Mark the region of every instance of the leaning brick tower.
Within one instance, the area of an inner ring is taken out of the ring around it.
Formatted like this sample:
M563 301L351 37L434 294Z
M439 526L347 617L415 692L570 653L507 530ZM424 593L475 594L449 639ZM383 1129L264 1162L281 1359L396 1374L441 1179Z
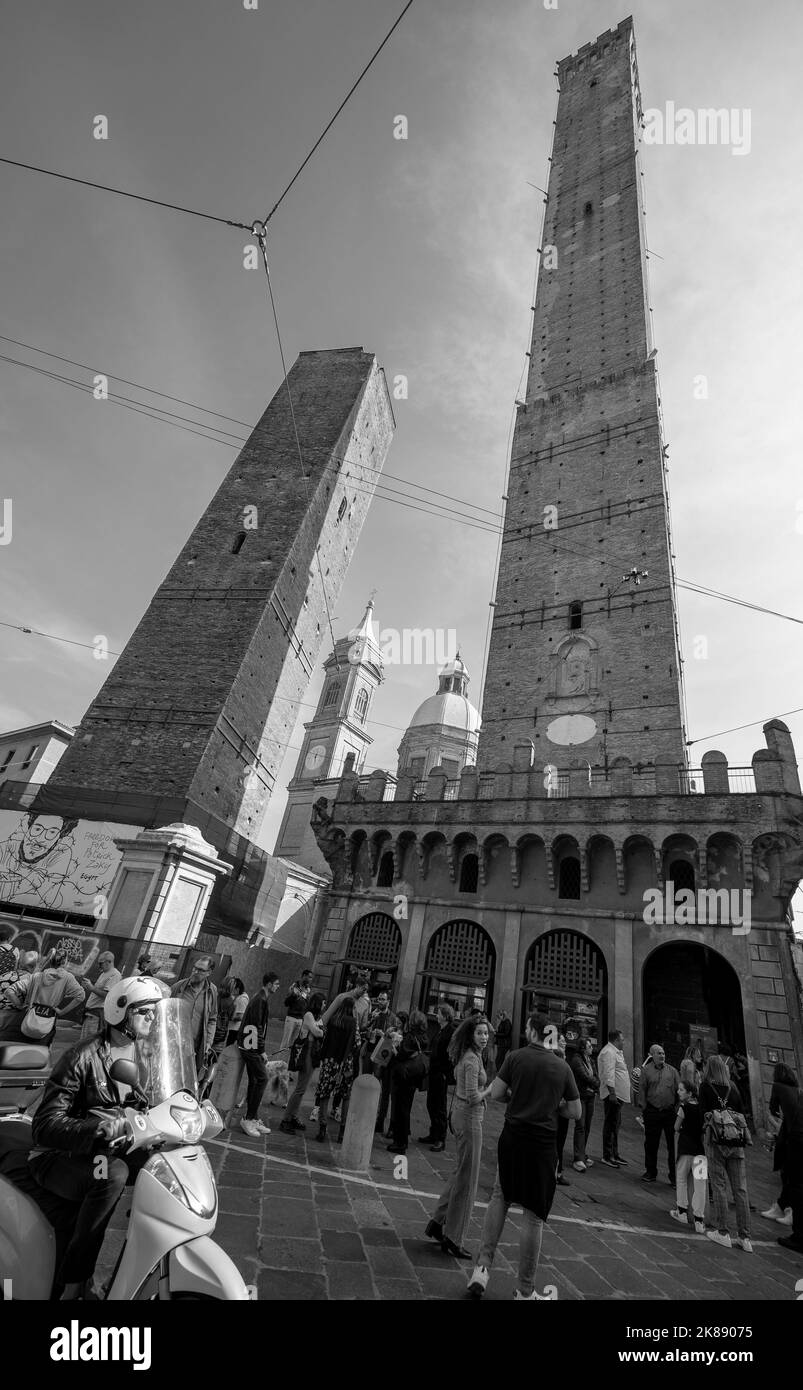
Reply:
M483 705L478 761L482 769L510 760L520 739L534 739L538 764L607 767L621 754L637 765L652 765L659 755L683 764L685 753L680 664L670 544L665 460L647 291L644 212L638 142L641 105L631 19L558 64L559 97L545 211L526 397L519 407L511 459L506 518Z
M384 375L374 356L358 348L301 353L201 518L80 725L72 743L42 795L75 815L148 824L209 816L212 824L256 840L294 724L318 655L392 437L394 420Z

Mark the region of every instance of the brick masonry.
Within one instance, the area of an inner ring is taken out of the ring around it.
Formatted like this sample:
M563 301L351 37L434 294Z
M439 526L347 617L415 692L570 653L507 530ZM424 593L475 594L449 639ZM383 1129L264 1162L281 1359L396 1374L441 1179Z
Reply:
M295 720L323 640L329 640L327 606L332 613L395 428L384 375L370 352L351 348L302 353L272 400L177 559L80 726L49 784L53 791L71 794L74 814L92 792L90 815L113 819L116 800L127 793L139 794L146 815L148 798L169 797L211 814L217 824L256 839ZM303 460L303 477L288 397L289 384Z
M481 769L512 760L513 746L523 738L534 739L537 765L582 766L603 764L625 755L632 764L651 764L658 755L684 762L679 663L659 401L646 294L645 232L637 139L640 102L631 23L626 21L579 55L559 63L560 91L543 232L526 401L519 409L513 444L504 535L484 700L478 760ZM554 724L556 718L586 715L582 740ZM582 603L582 626L570 631L569 606ZM633 567L650 573L637 586L621 579Z

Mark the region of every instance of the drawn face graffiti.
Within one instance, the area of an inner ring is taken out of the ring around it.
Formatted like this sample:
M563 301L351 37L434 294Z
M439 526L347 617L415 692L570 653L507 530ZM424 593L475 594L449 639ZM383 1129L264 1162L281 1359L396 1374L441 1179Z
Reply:
M22 862L28 864L36 864L46 858L59 843L64 834L64 824L62 816L38 816L28 827L23 836L19 849L19 857Z

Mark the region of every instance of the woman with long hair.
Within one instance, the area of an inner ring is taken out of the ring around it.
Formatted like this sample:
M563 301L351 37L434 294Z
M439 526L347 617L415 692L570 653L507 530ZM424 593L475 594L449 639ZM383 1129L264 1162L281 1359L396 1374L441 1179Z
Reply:
M803 1253L803 1092L799 1085L797 1073L784 1063L777 1063L774 1069L769 1109L774 1117L782 1117L781 1129L776 1139L776 1166L780 1171L782 1187L777 1206L782 1214L776 1217L772 1209L763 1215L772 1215L784 1225L791 1224L792 1232L778 1238L778 1243L799 1253ZM786 1208L791 1208L791 1223L787 1216Z
M411 1110L416 1091L422 1079L427 1075L428 1065L427 1049L428 1043L428 1030L426 1016L420 1011L412 1011L404 1030L391 1080L391 1119L393 1138L388 1150L395 1154L406 1154L409 1139Z
M705 1233L709 1239L728 1248L732 1245L728 1224L727 1184L730 1184L736 1207L737 1243L746 1253L752 1253L744 1145L717 1141L710 1118L713 1112L728 1109L743 1116L742 1099L736 1086L732 1083L726 1059L721 1056L709 1056L704 1069L699 1094L699 1105L703 1116L705 1153L713 1205L713 1217L715 1228ZM746 1142L752 1142L747 1131Z
M457 1157L455 1169L425 1230L427 1237L440 1241L443 1251L461 1259L470 1259L471 1255L464 1245L476 1195L480 1165L485 1102L483 1094L486 1083L486 1075L482 1062L482 1053L489 1041L489 1030L485 1018L468 1018L462 1022L453 1035L449 1047L449 1055L455 1074L455 1092L452 1110L452 1122L457 1144Z
M347 1098L354 1077L355 1047L357 1036L357 1021L355 1017L353 991L337 997L321 1017L320 1024L325 1030L321 1052L320 1070L318 1084L315 1094L315 1105L318 1110L319 1129L316 1138L320 1143L325 1140L327 1127L330 1099L335 1110ZM342 1140L345 1124L343 1120L338 1141Z
M323 1038L324 1032L320 1019L325 1003L324 995L316 992L310 996L302 1021L300 1033L291 1050L297 1049L301 1054L295 1088L289 1100L284 1117L279 1126L280 1131L291 1134L305 1130L305 1125L296 1118L313 1070L312 1051L312 1040Z

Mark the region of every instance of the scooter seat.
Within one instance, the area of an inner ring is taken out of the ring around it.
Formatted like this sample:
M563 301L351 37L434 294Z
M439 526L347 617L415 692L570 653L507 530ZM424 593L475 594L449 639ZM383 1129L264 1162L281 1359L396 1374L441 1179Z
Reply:
M0 1043L0 1070L19 1071L33 1071L44 1070L48 1067L50 1059L49 1047L30 1042L11 1042L9 1043Z

